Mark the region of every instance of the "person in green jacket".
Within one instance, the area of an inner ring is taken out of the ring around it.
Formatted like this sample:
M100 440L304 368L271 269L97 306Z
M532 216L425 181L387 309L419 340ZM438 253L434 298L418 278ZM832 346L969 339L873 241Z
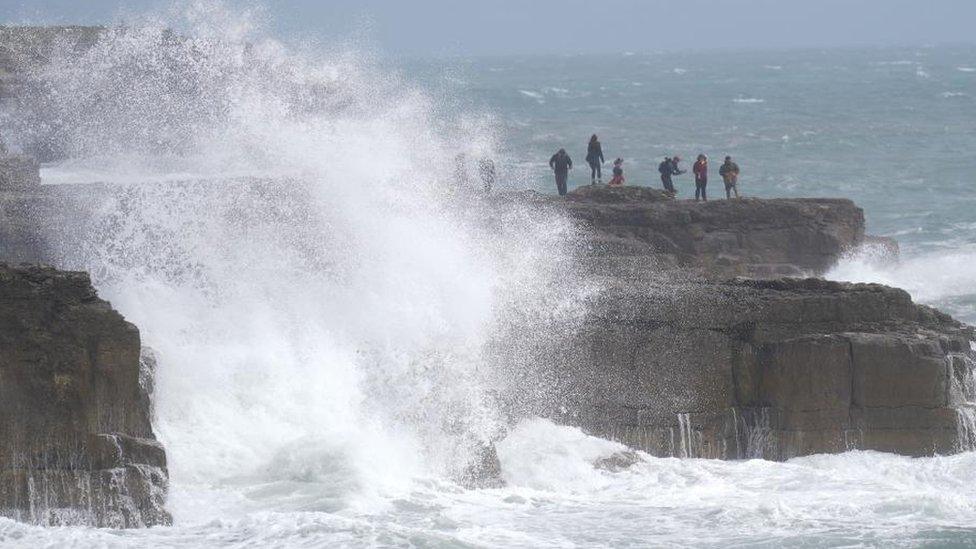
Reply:
M727 196L727 199L731 199L731 195L734 193L736 198L740 197L738 192L737 185L740 170L738 165L732 160L731 156L726 156L725 161L719 170L719 174L723 179Z

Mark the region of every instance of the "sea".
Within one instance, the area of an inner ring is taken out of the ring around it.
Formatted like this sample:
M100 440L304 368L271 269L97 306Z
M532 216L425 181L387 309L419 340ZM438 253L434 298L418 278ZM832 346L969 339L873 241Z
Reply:
M417 61L405 65L408 73L467 108L483 109L497 117L501 143L512 186L556 192L548 161L554 152L564 147L575 163L569 187L590 184L591 173L585 159L590 135L598 134L606 157L605 175L615 158L623 158L627 184L661 188L657 167L665 157L680 156L688 174L675 180L681 198L695 197L691 166L699 154L707 155L711 166L710 199L723 199L726 193L717 172L725 156L732 156L742 169L741 193L756 197L845 197L864 208L869 234L896 238L901 247L902 262L880 271L864 256L840 264L831 279L879 282L905 288L920 301L937 306L966 321L976 323L976 254L976 219L971 213L976 204L976 50L967 45L813 50L652 53L623 52L616 55L524 56Z
M80 58L54 56L39 78L50 95L40 108L4 113L0 119L14 148L55 127L67 158L42 166L44 184L110 183L130 189L88 212L104 228L81 245L61 250L60 265L89 270L100 294L138 327L156 356L155 431L169 453L171 526L135 530L35 526L0 518L0 547L959 547L976 545L976 453L916 459L868 451L804 457L782 462L657 458L645 455L624 471L601 470L594 463L624 448L538 417L497 409L498 377L484 375L486 347L513 309L577 319L586 293L567 262L573 231L561 220L517 215L487 234L457 214L470 195L457 191L459 168L477 176L476 159L492 158L498 171L496 190L555 191L547 159L564 147L576 163L570 186L590 184L584 159L589 135L599 134L608 161L623 157L628 185L660 186L655 166L666 156L709 156L714 170L726 154L741 166L740 192L749 197L846 197L864 207L869 233L899 240L900 260L855 251L827 275L832 279L893 284L969 323L976 317L976 46L932 46L784 51L622 52L618 54L419 59L280 36L230 9L196 5L176 22L190 40L173 42L165 30L176 23L156 17L110 34ZM296 179L312 187L302 211L270 214L260 200L166 183L251 176L274 181L283 194ZM475 443L494 439L505 487L466 488L456 480ZM688 175L676 179L681 200L694 195ZM709 199L725 199L713 175Z

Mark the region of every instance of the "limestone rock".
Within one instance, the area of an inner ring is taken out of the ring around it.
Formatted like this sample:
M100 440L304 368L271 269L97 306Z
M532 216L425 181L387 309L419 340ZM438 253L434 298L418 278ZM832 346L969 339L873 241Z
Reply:
M598 256L605 265L610 257L624 264L633 257L668 256L683 268L691 268L710 278L719 279L735 276L770 277L824 274L845 253L861 245L865 239L863 211L850 201L842 199L763 199L717 200L706 202L675 200L654 189L631 187L613 189L597 187L580 187L558 203L588 230L586 235L594 256ZM618 268L605 273L614 277L627 270Z
M807 454L867 449L917 456L952 453L969 448L968 418L972 418L973 372L976 356L972 349L973 329L912 302L906 292L878 285L836 283L817 279L786 279L769 281L735 280L720 283L620 284L594 296L583 330L553 344L550 379L563 380L543 389L553 407L538 412L659 456L786 459Z
M60 271L45 267L0 265L0 441L0 514L37 524L131 527L167 524L172 520L163 507L167 482L166 457L151 428L147 389L140 361L140 339L138 330L97 296L86 274Z
M503 487L505 483L502 477L501 464L498 457L496 448L493 443L485 443L476 450L474 460L465 467L460 476L459 483L463 486L470 489L491 488Z

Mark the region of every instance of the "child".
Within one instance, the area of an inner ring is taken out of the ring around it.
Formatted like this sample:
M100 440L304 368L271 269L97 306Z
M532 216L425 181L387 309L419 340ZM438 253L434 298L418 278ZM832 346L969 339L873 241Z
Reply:
M617 158L613 164L613 176L608 185L611 187L617 187L625 185L625 180L622 167L623 159Z

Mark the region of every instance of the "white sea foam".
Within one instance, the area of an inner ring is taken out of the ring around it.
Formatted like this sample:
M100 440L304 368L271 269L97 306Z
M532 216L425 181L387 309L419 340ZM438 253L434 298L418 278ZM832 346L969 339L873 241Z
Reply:
M960 66L961 67L957 67L957 70L961 72L970 73L976 72L976 68Z
M759 98L752 98L740 97L733 100L735 103L744 104L758 104L765 103L765 99Z
M569 226L556 218L524 216L486 233L477 223L480 199L456 176L455 155L495 156L490 122L473 114L438 118L430 98L352 55L299 54L260 34L256 26L211 2L198 2L187 9L191 40L171 40L164 26L155 23L112 31L81 57L56 55L40 78L50 95L36 95L15 138L27 139L56 120L66 128L59 136L73 160L44 168L46 182L128 184L95 205L81 201L88 233L69 225L51 228L62 265L89 270L99 291L142 330L143 340L158 352L156 428L167 449L175 494L173 511L179 520L192 520L198 505L177 495L236 486L237 499L262 502L264 509L367 509L386 506L386 495L408 491L416 477L450 478L466 465L469 451L504 428L482 353L507 303L543 302L550 316L554 300L532 289L566 268L557 266ZM225 181L240 176L266 179L265 183L234 186ZM209 183L179 184L173 182L203 178Z
M523 96L531 98L536 100L540 102L545 102L545 97L543 93L537 91L527 90L518 90Z
M0 519L0 541L10 547L35 547L40 545L107 546L293 546L297 545L336 546L395 545L504 547L621 546L681 546L710 547L774 545L854 546L869 538L873 545L966 545L974 534L976 488L970 480L976 472L976 453L920 460L871 452L801 458L782 463L753 460L736 462L644 457L634 465L618 473L597 469L592 462L613 452L620 446L539 420L530 420L513 430L498 448L504 474L511 484L501 489L464 491L446 483L420 483L381 512L326 512L307 510L215 516L213 507L201 506L197 518L176 527L127 532L75 529L43 529Z
M948 251L932 252L896 261L879 254L884 254L879 249L866 248L844 259L827 274L827 278L845 281L879 283L907 290L914 299L924 303L945 306L950 310L967 316L964 320L973 321L971 310L963 309L955 311L950 302L963 298L976 299L976 254L976 249L964 248Z

